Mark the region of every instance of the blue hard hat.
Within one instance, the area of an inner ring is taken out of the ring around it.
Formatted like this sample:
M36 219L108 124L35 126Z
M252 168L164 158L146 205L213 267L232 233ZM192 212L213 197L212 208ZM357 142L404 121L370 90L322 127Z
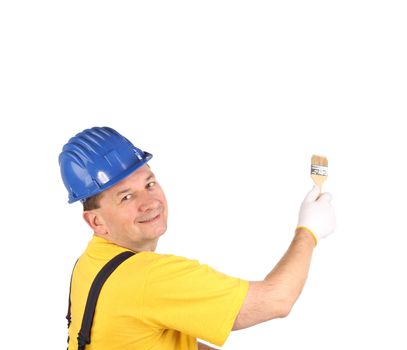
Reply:
M97 194L113 186L146 163L152 158L152 154L143 151L133 145L130 141L113 129L108 127L96 127L82 131L65 144L62 151L59 156L59 162L62 179L69 195L69 204L79 200L84 201L88 198Z

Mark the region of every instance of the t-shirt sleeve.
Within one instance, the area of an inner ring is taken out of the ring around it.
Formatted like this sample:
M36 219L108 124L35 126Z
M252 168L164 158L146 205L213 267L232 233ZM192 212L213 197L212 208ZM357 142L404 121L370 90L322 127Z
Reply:
M198 261L170 255L162 255L152 266L147 276L143 294L143 317L153 327L167 329L173 329L204 340L219 346L223 345L230 333L248 290L248 282L240 279L231 277L217 271L206 265L202 265Z

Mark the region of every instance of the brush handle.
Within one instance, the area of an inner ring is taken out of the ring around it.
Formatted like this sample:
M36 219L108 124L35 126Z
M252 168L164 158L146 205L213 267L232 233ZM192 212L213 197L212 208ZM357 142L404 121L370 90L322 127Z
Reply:
M318 175L312 174L311 177L316 185L318 186L322 194L322 186L327 177L327 176Z

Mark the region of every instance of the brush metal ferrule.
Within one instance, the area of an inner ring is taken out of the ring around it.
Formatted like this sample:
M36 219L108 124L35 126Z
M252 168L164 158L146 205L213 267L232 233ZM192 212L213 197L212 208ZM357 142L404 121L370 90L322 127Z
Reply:
M311 167L311 175L315 175L326 176L328 175L328 168L329 167L320 165L312 164Z

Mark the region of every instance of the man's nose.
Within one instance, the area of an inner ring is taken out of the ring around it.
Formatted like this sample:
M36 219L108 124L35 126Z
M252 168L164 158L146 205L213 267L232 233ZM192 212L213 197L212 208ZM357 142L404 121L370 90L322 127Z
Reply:
M139 211L143 212L147 212L151 211L155 209L159 206L159 201L153 196L149 194L145 194L141 199L141 203L139 206Z

